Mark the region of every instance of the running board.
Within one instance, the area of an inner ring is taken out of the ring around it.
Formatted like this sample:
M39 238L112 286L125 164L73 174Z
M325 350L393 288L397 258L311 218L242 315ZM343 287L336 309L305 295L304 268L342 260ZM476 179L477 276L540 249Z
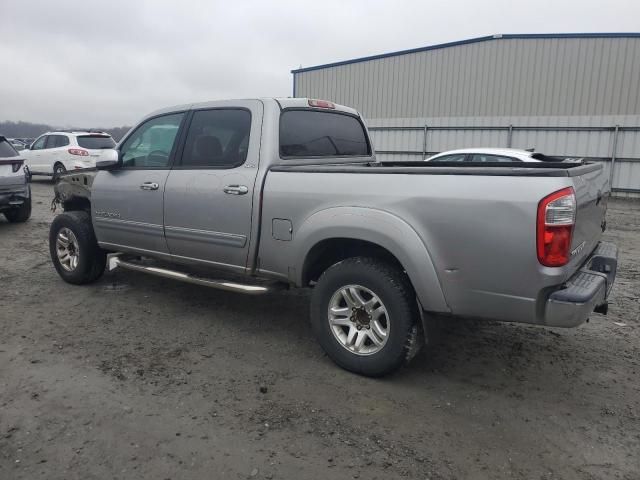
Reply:
M188 283L205 286L212 288L251 295L259 295L267 293L271 290L268 287L256 285L244 284L222 280L210 279L196 276L189 274L163 268L141 265L133 262L122 260L117 253L108 255L107 266L109 271L113 271L117 268L121 268L146 273L157 276L182 281Z

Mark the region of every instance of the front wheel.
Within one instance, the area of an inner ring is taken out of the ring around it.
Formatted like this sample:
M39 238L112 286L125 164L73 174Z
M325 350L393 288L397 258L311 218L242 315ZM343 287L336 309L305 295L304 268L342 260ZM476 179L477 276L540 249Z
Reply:
M311 310L312 327L319 342L329 357L336 363L347 370L367 376L381 376L395 371L409 359L418 339L418 326L419 314L413 289L405 273L394 265L373 258L355 257L340 262L332 266L322 274L312 293Z
M50 228L49 240L50 254L55 268L62 279L70 284L86 284L95 281L103 274L106 264L106 252L98 246L92 226L90 214L83 211L72 211L60 214L54 219Z

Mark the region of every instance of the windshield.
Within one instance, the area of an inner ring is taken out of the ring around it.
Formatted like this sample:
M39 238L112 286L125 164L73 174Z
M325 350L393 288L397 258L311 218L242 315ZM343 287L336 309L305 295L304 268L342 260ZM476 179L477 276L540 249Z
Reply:
M115 147L116 143L110 136L106 135L87 135L83 136L78 136L77 141L79 146L88 149L111 149Z

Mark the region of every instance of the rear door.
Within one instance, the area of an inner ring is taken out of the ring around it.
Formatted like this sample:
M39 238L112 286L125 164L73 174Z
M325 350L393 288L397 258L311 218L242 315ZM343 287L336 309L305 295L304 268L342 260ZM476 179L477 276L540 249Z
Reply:
M182 154L169 175L165 191L165 233L170 254L178 259L189 259L208 264L241 271L245 269L251 232L251 220L254 203L253 192L259 164L260 136L263 112L262 102L249 100L235 103L233 107L201 109L193 111L187 132Z
M179 135L186 116L185 111L158 116L144 121L127 137L119 148L123 166L117 169L99 172L94 181L92 192L93 224L100 244L117 249L145 252L168 253L163 230L163 197L166 180L176 153Z
M47 170L53 172L53 168L56 163L60 163L64 165L67 170L73 169L73 166L67 161L68 153L69 139L66 135L56 134L54 135L49 135L47 140L46 147L42 154L42 162Z

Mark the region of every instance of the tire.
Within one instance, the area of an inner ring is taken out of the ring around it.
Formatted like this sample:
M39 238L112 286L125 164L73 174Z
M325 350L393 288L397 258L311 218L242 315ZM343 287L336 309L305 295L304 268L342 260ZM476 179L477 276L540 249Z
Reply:
M29 197L20 207L4 212L4 214L8 221L12 223L24 223L30 218L32 209L30 187L29 188Z
M60 214L54 219L50 228L49 239L50 255L55 268L62 279L69 283L78 285L92 283L103 275L106 264L106 252L98 246L93 229L90 215L84 211L72 211ZM64 238L67 239L66 253L71 255L65 256ZM58 253L62 248L60 256ZM60 238L61 243L57 243Z
M54 165L53 172L53 182L56 183L60 176L61 175L67 172L66 167L61 163L57 163Z
M392 373L403 365L414 351L418 337L419 312L413 288L404 272L391 264L370 257L353 257L340 262L330 267L322 274L314 288L311 301L311 320L313 330L322 348L333 361L346 370L366 376L377 377ZM369 305L353 310L353 305L363 305L357 301L349 303L346 297L357 298ZM361 335L364 339L358 350L357 343ZM332 316L331 307L341 314ZM355 327L355 337L348 338ZM386 336L376 334L386 329ZM359 295L350 293L355 288ZM341 325L331 324L332 319Z

